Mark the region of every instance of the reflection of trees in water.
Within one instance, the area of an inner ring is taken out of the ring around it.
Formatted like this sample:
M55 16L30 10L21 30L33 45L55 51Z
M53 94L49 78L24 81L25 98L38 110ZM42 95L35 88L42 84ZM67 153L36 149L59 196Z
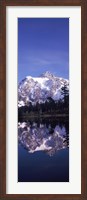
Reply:
M57 124L61 127L65 125L69 122L69 118L67 117L62 117L64 118L60 117L59 118L57 117L46 117L48 118L44 117L46 118L40 118L42 117L38 118L39 117L35 118L32 117L28 120L25 119L25 122L29 123L28 122L32 125L33 122L37 123L37 127L38 126L42 123L42 124L46 124L47 127L50 123L53 128L57 125L55 124ZM24 118L23 121L21 118L20 122L24 122ZM67 129L67 126L66 127Z
M68 121L64 124L66 131L65 143L66 141L68 146L69 144L69 122Z
M30 124L32 127L33 122L37 123L37 127L40 127L40 124L45 124L48 129L50 130L50 134L53 134L53 131L56 125L59 125L61 129L64 127L65 127L66 132L65 143L66 141L69 146L69 117L62 117L64 118L60 117L59 118L55 117L48 117L50 118L46 117L48 118L32 118L28 121L29 120L24 120L28 123L26 124ZM21 121L22 123L22 120Z
M30 146L32 151L37 151L33 148L37 148L37 149L41 147L42 148L44 148L44 152L45 150L47 154L52 155L59 149L63 148L68 147L69 143L69 125L68 118L54 118L50 117L52 118L38 118L32 119L28 121L27 120L25 124L23 127L23 123L19 123L19 140L22 145L26 148L27 146L28 150L30 150Z

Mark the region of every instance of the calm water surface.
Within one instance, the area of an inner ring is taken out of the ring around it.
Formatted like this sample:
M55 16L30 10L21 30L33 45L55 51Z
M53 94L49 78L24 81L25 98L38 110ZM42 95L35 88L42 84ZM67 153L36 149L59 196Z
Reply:
M24 122L24 121L18 123L18 139L19 143L18 148L18 182L68 182L69 180L69 126L68 119L66 118L59 118L59 119L50 117L52 118L38 119L32 119L28 121Z

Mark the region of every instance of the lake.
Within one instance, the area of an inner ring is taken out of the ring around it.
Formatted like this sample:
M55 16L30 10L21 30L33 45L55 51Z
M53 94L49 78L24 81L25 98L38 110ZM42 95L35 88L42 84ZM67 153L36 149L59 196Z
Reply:
M69 121L67 117L51 117L47 118L32 118L28 120L25 121L23 120L18 123L18 182L69 182Z

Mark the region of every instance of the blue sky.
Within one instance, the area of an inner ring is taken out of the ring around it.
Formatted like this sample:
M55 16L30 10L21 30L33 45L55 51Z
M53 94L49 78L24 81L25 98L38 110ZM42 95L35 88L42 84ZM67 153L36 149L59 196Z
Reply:
M59 76L60 77L69 78L69 19L67 18L19 18L18 21L18 80L20 81L24 78L29 75L32 76L38 76L44 72L49 71L55 75Z

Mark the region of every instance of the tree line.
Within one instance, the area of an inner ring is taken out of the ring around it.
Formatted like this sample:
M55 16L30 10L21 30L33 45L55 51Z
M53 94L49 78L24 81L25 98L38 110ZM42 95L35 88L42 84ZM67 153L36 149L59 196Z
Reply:
M34 105L33 106L31 102L30 101L28 106L26 105L19 108L18 109L18 116L19 118L23 116L23 115L30 114L28 115L37 114L41 114L39 115L46 114L69 114L69 89L68 91L67 87L65 83L64 85L61 89L61 94L63 98L59 99L60 100L55 101L50 97L48 97L46 101L44 102L46 103L40 103L38 102Z

